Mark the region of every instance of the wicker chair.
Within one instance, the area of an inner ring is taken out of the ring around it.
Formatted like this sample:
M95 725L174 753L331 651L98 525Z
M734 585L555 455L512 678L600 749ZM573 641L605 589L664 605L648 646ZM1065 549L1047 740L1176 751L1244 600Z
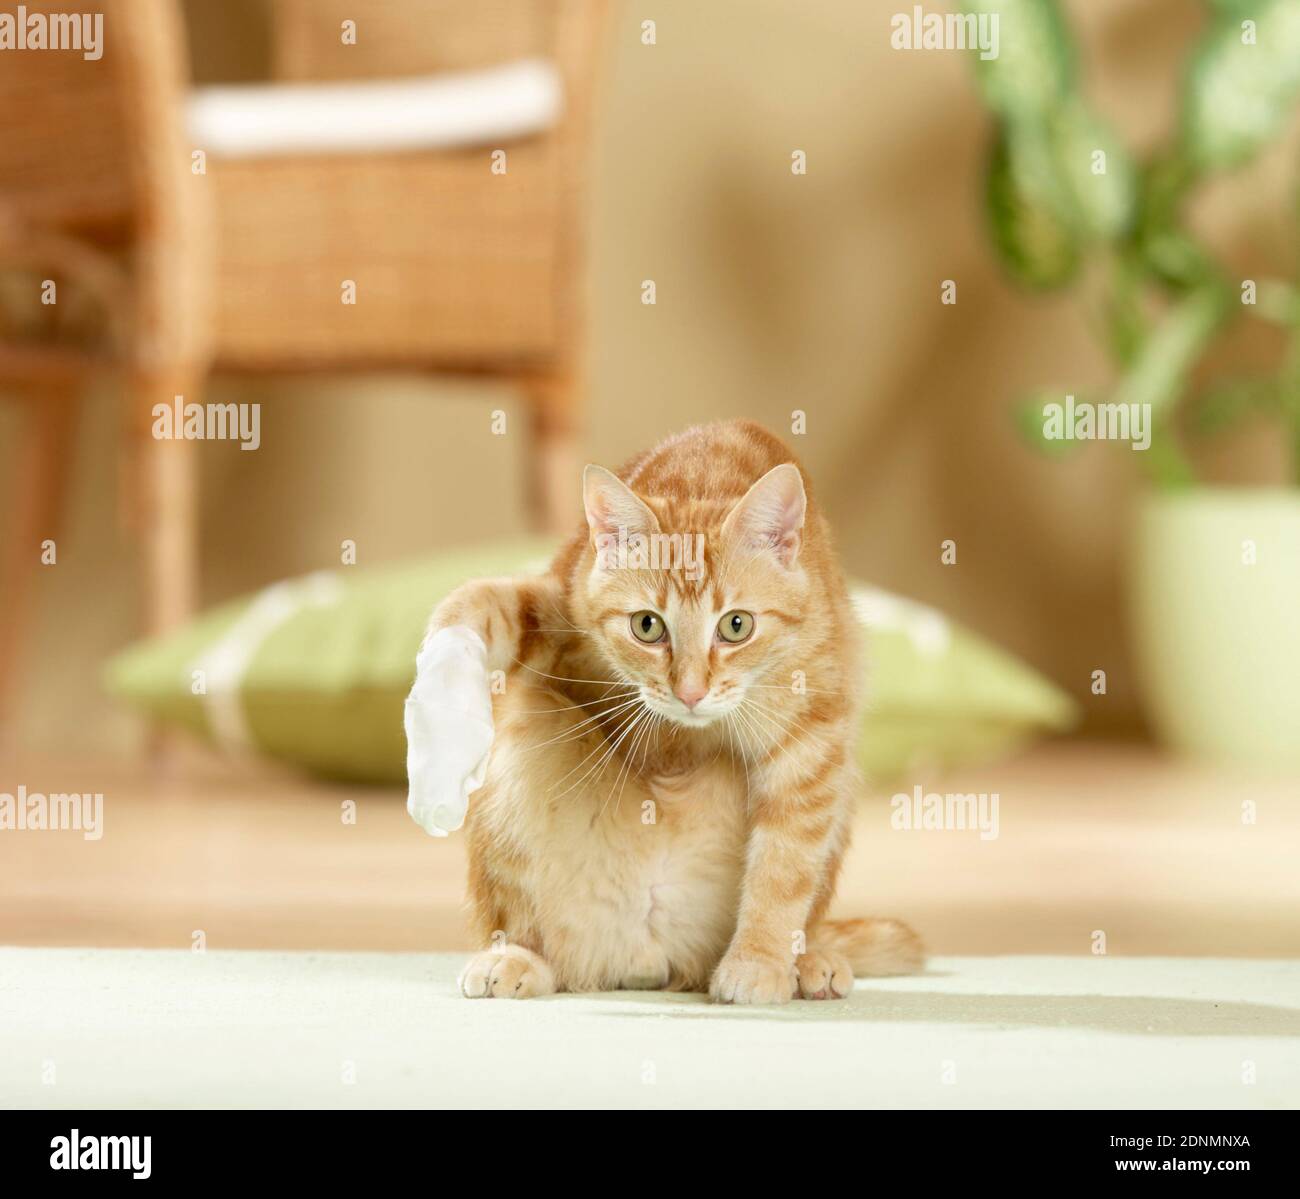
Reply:
M78 391L90 376L120 370L126 406L128 509L144 538L148 627L164 630L194 610L197 578L195 443L154 440L149 433L151 408L179 394L198 400L208 372L420 368L508 376L524 388L535 435L532 513L554 527L572 491L579 409L578 229L593 75L606 0L371 0L359 10L352 0L273 0L275 78L296 81L392 77L489 66L532 55L554 61L564 83L564 113L555 128L509 145L509 173L493 175L487 149L209 159L205 174L194 174L184 118L188 89L183 29L174 0L104 0L103 58L89 62L78 51L8 51L0 85L0 279L27 279L34 297L43 277L57 280L60 303L26 324L0 323L0 389L23 398L30 427L6 589L5 635L17 638L17 607L58 513ZM340 304L342 280L356 280L362 303ZM340 23L360 17L361 36L344 46ZM60 0L45 10L79 12L84 6ZM0 645L0 671L14 657Z

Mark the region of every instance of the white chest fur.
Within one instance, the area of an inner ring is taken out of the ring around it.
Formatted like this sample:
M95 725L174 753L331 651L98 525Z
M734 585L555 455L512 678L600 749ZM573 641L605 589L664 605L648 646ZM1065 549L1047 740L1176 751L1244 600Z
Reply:
M494 761L485 798L497 812L499 826L526 854L527 863L516 878L549 961L571 989L652 989L675 983L702 986L727 946L735 926L747 829L745 786L726 759L674 779L625 779L620 792L607 781L547 802L540 794L523 797L514 789L524 785L524 762L506 762L508 751Z

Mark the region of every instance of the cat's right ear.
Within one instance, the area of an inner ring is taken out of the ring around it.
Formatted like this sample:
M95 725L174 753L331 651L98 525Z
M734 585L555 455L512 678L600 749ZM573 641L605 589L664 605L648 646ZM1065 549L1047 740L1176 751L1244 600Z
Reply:
M599 547L603 539L625 537L638 533L648 534L660 531L658 521L651 509L613 473L599 465L589 464L584 469L583 492L586 515L593 542Z

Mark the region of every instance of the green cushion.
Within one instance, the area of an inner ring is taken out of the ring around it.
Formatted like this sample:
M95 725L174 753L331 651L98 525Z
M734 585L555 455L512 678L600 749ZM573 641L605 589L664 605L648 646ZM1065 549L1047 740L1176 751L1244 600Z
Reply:
M110 662L105 676L109 690L161 723L182 726L218 745L252 751L326 777L363 782L402 782L405 778L403 704L412 682L416 654L429 614L438 601L466 579L543 570L553 543L530 540L448 552L398 568L341 570L292 581L217 607L176 632L131 646ZM1033 670L929 608L855 584L854 607L868 629L868 693L859 751L869 779L890 782L920 767L943 767L996 756L1032 736L1069 727L1076 715L1072 701Z

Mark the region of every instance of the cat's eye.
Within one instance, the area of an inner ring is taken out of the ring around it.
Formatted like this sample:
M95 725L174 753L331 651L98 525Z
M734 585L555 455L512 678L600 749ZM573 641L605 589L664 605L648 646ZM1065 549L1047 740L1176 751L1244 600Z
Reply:
M630 618L631 630L636 639L647 644L653 644L662 641L666 634L666 628L661 617L654 612L646 610L635 613Z
M734 644L745 641L751 634L754 626L754 618L749 612L741 611L733 611L724 616L720 621L717 628L719 637L724 641Z

